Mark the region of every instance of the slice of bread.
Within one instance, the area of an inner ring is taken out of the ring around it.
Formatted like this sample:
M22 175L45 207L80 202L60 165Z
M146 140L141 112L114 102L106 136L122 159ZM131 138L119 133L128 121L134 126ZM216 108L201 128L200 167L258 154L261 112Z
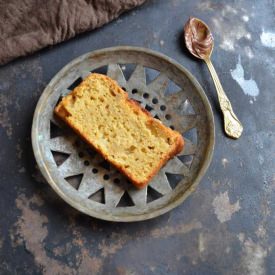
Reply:
M138 188L143 188L169 159L173 157L182 150L184 142L181 134L165 126L158 120L153 117L135 101L128 98L128 94L119 87L115 81L104 75L94 73L90 75L68 95L64 97L55 109L55 114L63 120L91 146L95 149L107 160L128 177L131 182Z

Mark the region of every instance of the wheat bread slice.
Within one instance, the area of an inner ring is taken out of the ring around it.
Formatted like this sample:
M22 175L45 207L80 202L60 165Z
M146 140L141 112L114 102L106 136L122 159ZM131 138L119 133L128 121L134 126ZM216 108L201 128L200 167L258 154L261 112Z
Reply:
M184 142L181 134L165 126L158 120L153 117L135 101L128 98L128 94L123 90L119 86L115 81L104 75L92 73L86 79L69 94L63 98L61 102L57 105L54 111L56 115L66 123L83 139L93 148L99 152L108 161L129 178L130 181L138 188L142 188L147 185L153 177L166 162L180 152L183 148Z

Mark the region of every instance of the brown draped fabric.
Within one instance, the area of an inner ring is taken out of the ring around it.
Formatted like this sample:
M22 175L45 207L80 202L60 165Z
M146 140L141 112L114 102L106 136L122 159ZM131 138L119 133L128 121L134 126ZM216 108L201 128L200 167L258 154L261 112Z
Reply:
M0 0L0 64L3 64L17 57L27 55L44 47L55 44L73 37L79 33L97 28L110 21L116 18L122 13L143 3L146 0Z

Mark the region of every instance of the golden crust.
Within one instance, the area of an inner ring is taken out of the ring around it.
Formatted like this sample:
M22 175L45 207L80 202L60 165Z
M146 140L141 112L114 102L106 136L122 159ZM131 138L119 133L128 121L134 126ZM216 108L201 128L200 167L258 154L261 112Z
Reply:
M158 120L152 117L150 113L139 105L136 101L128 98L128 94L118 86L116 82L110 78L104 75L92 73L82 83L73 90L70 94L63 98L61 102L55 107L54 113L66 123L84 140L94 149L102 155L105 159L109 161L121 172L128 177L131 182L138 188L142 188L146 186L149 182L157 173L160 169L168 160L172 158L182 150L184 145L184 141L180 133L169 128L164 125ZM71 98L78 97L82 92L82 88L89 79L98 79L106 81L111 88L111 92L113 93L122 95L125 100L125 104L128 104L136 114L145 113L147 117L147 123L153 125L165 133L168 137L172 137L176 139L176 141L171 148L159 161L157 167L152 170L145 180L141 181L138 180L121 165L111 160L108 154L99 149L89 138L82 130L76 127L68 118L70 114L66 108L66 106Z

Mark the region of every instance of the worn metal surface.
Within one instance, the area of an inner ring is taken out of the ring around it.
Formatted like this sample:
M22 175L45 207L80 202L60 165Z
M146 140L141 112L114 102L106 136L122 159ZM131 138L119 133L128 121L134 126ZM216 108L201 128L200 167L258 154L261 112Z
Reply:
M196 80L182 67L174 61L158 53L143 48L127 47L115 47L92 52L77 58L64 67L51 81L41 96L35 111L32 129L32 140L33 148L38 165L43 175L56 192L68 203L82 212L101 219L113 221L137 221L144 220L158 216L179 205L195 189L210 163L214 147L214 123L212 111L206 96ZM128 93L130 98L135 99L155 117L159 118L168 127L172 127L185 136L186 147L178 156L170 160L151 181L148 188L138 190L120 173L99 155L85 147L73 133L69 137L68 130L53 116L53 110L60 98L65 95L87 75L91 72L103 70L106 66L106 74L116 80ZM127 82L120 65L121 63L126 75L128 63L135 67ZM60 128L60 135L55 136L54 129L51 123ZM61 164L60 153L66 154ZM75 177L79 178L79 182L72 181ZM154 192L158 192L158 196L153 196ZM131 199L126 199L127 194Z
M275 189L274 172L275 130L274 115L275 111L274 46L274 1L265 0L261 1L212 1L150 0L144 6L121 17L116 21L98 30L12 63L0 68L0 188L1 192L0 209L0 274L174 274L275 274L275 236ZM71 60L87 52L116 45L133 45L154 49L176 60L194 74L205 91L212 106L215 120L216 142L212 162L196 191L183 204L166 214L151 220L135 223L113 223L94 219L75 210L57 196L39 173L33 155L30 136L33 114L40 95L54 75ZM222 121L213 84L205 64L191 58L181 45L183 25L190 15L200 18L209 25L215 37L215 47L212 58L224 88L238 117L245 127L242 136L238 141L229 139L224 135Z

